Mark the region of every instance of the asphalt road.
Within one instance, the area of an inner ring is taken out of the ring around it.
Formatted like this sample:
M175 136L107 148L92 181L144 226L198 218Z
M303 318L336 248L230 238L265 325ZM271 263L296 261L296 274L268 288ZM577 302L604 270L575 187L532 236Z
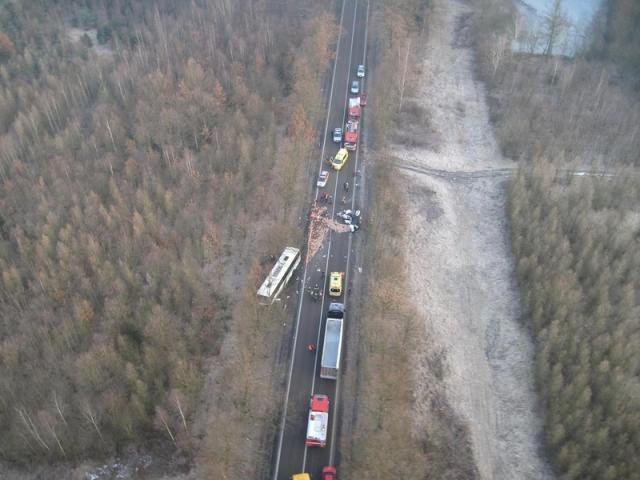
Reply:
M339 381L321 379L319 375L326 311L331 301L342 301L348 306L344 322L349 322L348 300L349 284L349 265L353 259L351 236L361 233L342 233L330 232L319 252L306 265L299 268L305 273L296 289L300 293L293 342L292 356L274 464L273 480L289 480L294 473L309 472L314 479L320 479L322 467L334 463L337 456L336 422L339 405ZM328 165L323 159L336 153L338 146L331 141L333 127L344 126L351 82L356 78L357 65L364 64L368 10L368 0L343 0L340 11L341 29L338 40L327 113L321 156L318 160L318 174L321 169L328 169ZM316 190L316 199L322 191L333 195L334 203L329 208L334 219L337 211L355 206L358 193L357 179L354 175L360 161L358 150L350 153L348 161L339 173L332 170L326 187ZM329 417L330 426L325 448L305 447L305 439L310 395L320 393L328 395L331 401ZM333 270L347 273L343 296L336 300L328 296L328 276ZM304 290L316 283L324 287L322 301L314 302ZM352 187L346 195L343 189L343 183L348 180ZM317 344L316 353L308 352L308 344ZM326 272L324 280L321 272Z

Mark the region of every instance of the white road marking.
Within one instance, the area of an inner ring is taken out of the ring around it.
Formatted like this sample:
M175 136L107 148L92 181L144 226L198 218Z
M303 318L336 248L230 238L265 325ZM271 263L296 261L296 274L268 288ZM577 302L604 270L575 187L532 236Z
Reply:
M357 15L358 3L356 0L355 5L351 33L350 52L349 52L347 81L345 88L345 100L343 106L343 115L341 125L344 125L346 116L346 108L349 96L349 87L351 75L351 65ZM340 174L342 170L336 171L336 181L334 189L334 201L332 205L332 214L331 218L334 220L337 203L337 193L340 182ZM325 294L323 295L321 304L320 319L317 335L316 345L319 345L322 331L322 318L324 311ZM310 395L314 394L317 366L319 355L318 349L316 349L314 363L313 375ZM303 459L301 472L305 471L307 456L308 452L308 448L305 444ZM330 255L333 237L333 231L329 230L329 234L328 249L327 251ZM337 409L337 385L336 387L336 394L333 400L333 417L336 417L335 413ZM330 457L334 447L331 441L330 450ZM328 258L325 267L325 271L327 271L329 261ZM330 106L327 118L327 125L330 112ZM334 434L332 430L332 441L334 438ZM351 241L351 237L349 237L349 246ZM326 129L325 131L325 143L326 141ZM356 151L356 163L357 161L357 149ZM346 302L346 290L344 293ZM348 262L347 264L347 272L348 270ZM346 281L345 283L345 291L346 289Z
M305 267L301 289L301 295L299 301L299 306L297 314L292 355L288 376L284 407L280 427L273 480L277 480L279 470L286 419L287 415L292 376L296 350L301 312L304 301L304 290L307 271L307 265L305 262ZM322 163L324 160L324 156L328 126L336 74L339 49L341 32L340 32L337 39L335 58L328 106L327 119L325 125L324 137L320 161L320 168L319 173L322 169ZM345 0L343 0L340 21L340 25L342 25L344 16ZM317 200L318 194L318 188L316 188L316 193L315 197ZM306 446L305 448L305 460L306 458Z
M335 445L337 418L337 411L340 387L340 382L341 376L340 370L336 382L336 386L332 425L332 432L330 446L329 464L334 466L335 460ZM348 292L350 292L349 281L349 277L350 257L352 248L352 241L354 233L349 233L348 251L346 264L345 283L345 312L349 312L347 308ZM365 31L364 46L363 65L366 57L368 28L369 8L369 0L367 0L367 9L365 21ZM358 172L358 162L360 141L361 135L359 135L356 150L354 172ZM355 210L356 187L354 187L352 194L351 209ZM363 132L363 126L359 131ZM358 272L362 272L361 267Z

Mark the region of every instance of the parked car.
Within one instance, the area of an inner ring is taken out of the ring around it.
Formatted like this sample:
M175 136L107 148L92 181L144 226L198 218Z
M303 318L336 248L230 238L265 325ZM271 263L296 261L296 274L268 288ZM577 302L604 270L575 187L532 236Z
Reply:
M358 80L354 80L352 83L351 88L350 90L352 94L358 94L359 92L359 82Z
M365 77L365 66L363 65L358 65L357 70L357 77L361 78Z
M329 171L323 170L320 174L317 181L317 186L322 188L326 186L329 176Z
M341 143L342 141L343 135L343 131L341 127L335 127L333 131L333 142L337 143Z

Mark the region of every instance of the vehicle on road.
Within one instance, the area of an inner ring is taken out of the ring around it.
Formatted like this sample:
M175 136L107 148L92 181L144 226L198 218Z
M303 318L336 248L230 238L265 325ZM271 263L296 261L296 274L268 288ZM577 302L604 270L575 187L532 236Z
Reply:
M323 170L320 174L317 181L317 186L322 188L326 186L329 176L329 171Z
M310 474L306 473L298 473L300 474L295 474L290 477L291 479L292 480L312 480Z
M329 282L329 295L334 297L342 295L344 275L344 272L331 272Z
M322 480L337 480L337 470L335 466L324 466L322 472Z
M348 150L354 151L357 147L358 137L358 131L359 121L352 119L347 121L345 129L345 137L344 147Z
M344 304L340 303L331 303L327 315L323 347L321 360L320 377L326 379L337 380L338 376L341 354L342 339L343 333Z
M358 65L357 70L357 76L358 78L362 78L365 77L365 66L361 64L362 65Z
M341 143L342 141L343 135L343 131L341 127L335 127L333 131L332 138L334 143Z
M267 277L262 284L257 293L259 303L263 305L269 305L274 302L283 288L287 283L298 266L300 262L301 257L299 249L294 247L286 247Z
M360 210L352 211L350 208L346 210L340 211L336 213L336 216L342 220L345 224L350 225L354 224L355 225L359 225L360 221Z
M366 106L367 102L367 92L365 92L363 91L360 96L360 103L362 107Z
M313 446L324 447L326 443L328 425L329 409L330 401L328 396L323 394L316 394L311 397L307 431L306 444L308 446Z
M358 80L354 80L351 85L351 89L350 90L352 94L358 94L360 89L359 82Z
M348 117L351 119L358 119L361 114L361 102L360 97L350 97L348 105Z
M346 148L341 148L336 155L331 161L331 165L334 170L339 170L342 168L349 158L349 153Z
M337 171L341 170L341 169L344 165L348 159L348 152L345 148L341 148L337 153L333 159L332 162L332 167Z

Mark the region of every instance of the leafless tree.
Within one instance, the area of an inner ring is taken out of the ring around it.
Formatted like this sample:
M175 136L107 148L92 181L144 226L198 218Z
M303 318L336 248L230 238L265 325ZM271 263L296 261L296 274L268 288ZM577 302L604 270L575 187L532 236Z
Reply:
M545 41L544 55L548 56L552 55L558 40L571 24L563 8L562 0L554 0L553 4L545 15L542 22Z

